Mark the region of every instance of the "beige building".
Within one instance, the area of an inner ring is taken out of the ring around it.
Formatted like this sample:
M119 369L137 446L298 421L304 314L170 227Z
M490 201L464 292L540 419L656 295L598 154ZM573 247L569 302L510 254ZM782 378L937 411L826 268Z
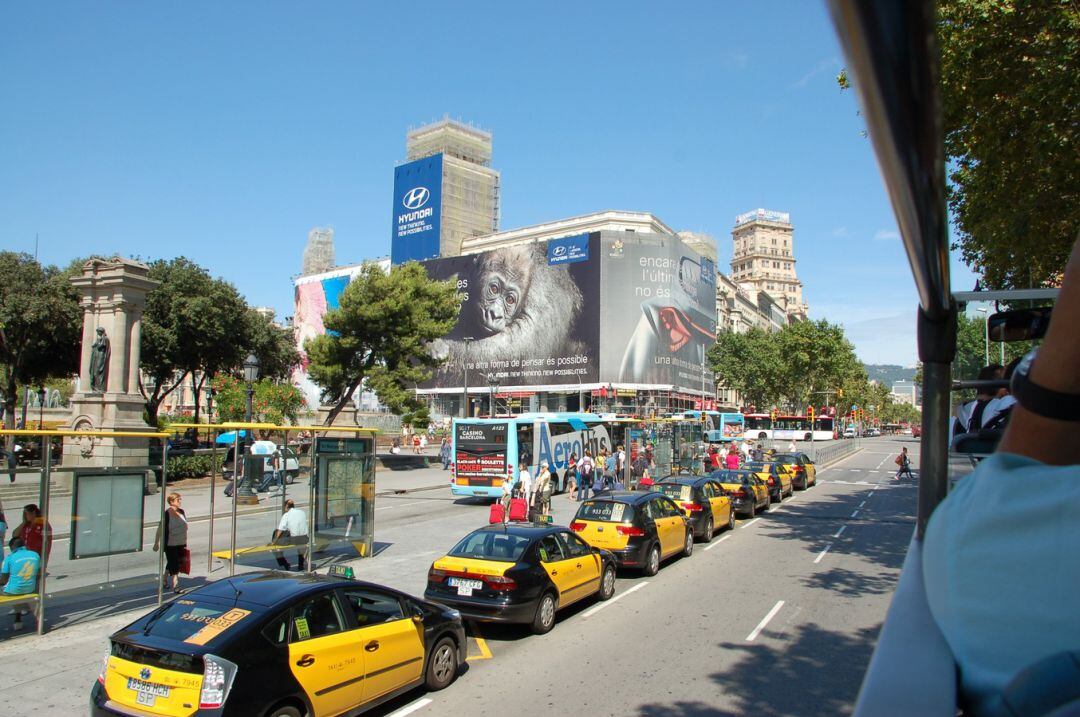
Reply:
M491 168L492 154L492 133L448 118L436 122L408 131L406 140L407 160L412 161L441 153L443 157L443 175L441 193L440 256L459 256L464 239L498 231L500 200L500 173Z
M789 213L758 209L737 216L732 234L733 252L731 264L732 278L735 282L752 291L766 292L780 304L792 319L803 320L807 319L808 307L803 301L802 284L797 278L793 245L793 228Z

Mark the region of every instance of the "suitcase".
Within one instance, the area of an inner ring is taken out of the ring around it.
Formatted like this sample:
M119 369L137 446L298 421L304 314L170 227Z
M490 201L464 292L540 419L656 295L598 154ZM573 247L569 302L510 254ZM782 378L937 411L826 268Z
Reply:
M489 517L489 524L503 523L505 520L505 508L501 502L495 502L490 506Z
M514 498L510 500L509 509L509 521L527 521L529 509L526 500L521 498Z

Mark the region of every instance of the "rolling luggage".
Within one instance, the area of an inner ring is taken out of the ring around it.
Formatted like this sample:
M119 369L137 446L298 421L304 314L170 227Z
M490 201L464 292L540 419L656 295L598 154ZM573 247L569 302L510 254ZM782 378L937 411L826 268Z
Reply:
M521 498L512 498L509 505L509 521L526 521L528 517L528 505L525 499Z
M501 502L495 502L490 506L489 517L489 524L503 523L505 519L505 508Z

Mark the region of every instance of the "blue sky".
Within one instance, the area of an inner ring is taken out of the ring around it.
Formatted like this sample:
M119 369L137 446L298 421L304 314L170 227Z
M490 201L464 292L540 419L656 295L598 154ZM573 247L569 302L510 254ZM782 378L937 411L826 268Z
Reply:
M316 224L334 226L339 263L389 254L393 166L404 157L405 130L449 113L494 132L494 164L502 173L502 229L606 209L651 210L672 227L709 232L719 239L721 267L728 264L734 215L760 206L792 213L798 270L813 317L843 323L864 361L910 364L915 360L915 291L854 95L838 91L834 77L844 63L823 3L812 2L454 2L408 3L5 3L0 13L0 248L32 252L38 234L42 261L61 264L90 253L166 257L184 254L235 284L252 304L274 306L282 317L292 314L291 275L298 273L307 231ZM954 288L971 289L974 277L954 261Z

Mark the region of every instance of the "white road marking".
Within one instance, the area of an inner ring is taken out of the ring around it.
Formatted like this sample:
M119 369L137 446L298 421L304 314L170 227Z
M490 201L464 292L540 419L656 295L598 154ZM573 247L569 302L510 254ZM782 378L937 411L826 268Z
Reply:
M722 537L716 542L714 544L710 545L703 550L707 550L705 551L711 550L730 538L732 536L729 534Z
M832 544L830 542L818 555L814 560L814 564L819 563L825 555L830 549Z
M386 717L404 717L432 703L434 701L430 698L421 698L401 708Z
M780 610L784 606L784 601L782 600L777 602L762 620L747 637L745 641L750 642L754 641L771 620Z
M581 617L586 618L590 617L606 607L616 602L626 596L646 586L650 581L643 581L635 585L623 592L613 597L609 600L598 604L583 613Z
M759 521L762 518L754 518L746 523L742 526L741 527L745 528L750 526Z
M854 472L859 472L865 469L857 468L850 468L849 471Z
M856 518L858 516L859 512L857 509L856 511L854 511L850 517L852 518Z
M843 524L840 528L834 535L833 537L835 538L839 538L844 531L845 531L847 526Z
M865 500L859 504L858 507L860 509L864 508L866 502Z
M410 502L390 505L378 507L375 508L376 511L403 507L419 504L426 501L412 501Z

